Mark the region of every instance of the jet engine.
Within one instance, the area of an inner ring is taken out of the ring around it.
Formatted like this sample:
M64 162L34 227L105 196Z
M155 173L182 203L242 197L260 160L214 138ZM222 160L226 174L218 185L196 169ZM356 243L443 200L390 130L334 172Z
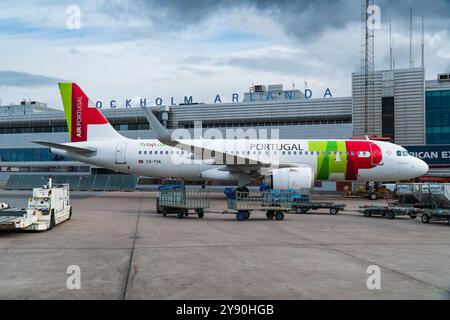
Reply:
M283 190L290 189L299 190L303 188L312 188L314 184L314 173L312 168L308 167L294 167L292 168L288 168L276 169L272 171L272 175L266 177L265 183L272 187L272 189L279 190Z

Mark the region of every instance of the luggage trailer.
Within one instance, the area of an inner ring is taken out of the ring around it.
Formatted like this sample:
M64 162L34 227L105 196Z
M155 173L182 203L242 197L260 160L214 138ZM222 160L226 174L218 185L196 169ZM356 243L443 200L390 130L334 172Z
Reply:
M299 203L294 203L292 206L293 210L298 214L304 214L311 210L328 209L329 209L329 213L332 215L336 215L340 211L344 211L345 209L345 204L334 203L326 202L320 203L322 202L303 202Z
M210 207L210 195L209 191L199 190L187 190L184 188L171 188L167 189L160 189L156 205L157 213L166 216L169 214L176 214L178 219L182 219L188 216L193 211L197 214L199 218L203 218L205 210Z
M419 209L412 207L404 207L388 205L387 206L377 205L363 205L365 206L360 206L358 212L362 213L366 217L370 217L376 215L380 215L389 219L395 219L396 216L408 215L411 219L415 219L419 213Z
M431 221L447 221L448 225L450 225L450 210L448 209L441 209L435 208L437 209L420 209L420 212L421 220L424 224L428 224Z
M222 214L233 214L236 216L236 220L241 221L248 220L253 212L266 212L266 217L270 220L275 219L279 221L284 220L285 214L286 213L292 210L292 205L293 201L292 192L275 191L252 192L232 190L233 191L226 191L227 199L227 207L229 211L223 211Z

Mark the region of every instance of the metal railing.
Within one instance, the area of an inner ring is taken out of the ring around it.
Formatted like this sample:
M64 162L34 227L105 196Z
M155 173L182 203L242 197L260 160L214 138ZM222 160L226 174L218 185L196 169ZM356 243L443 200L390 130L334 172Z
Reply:
M170 189L168 190L161 190L159 196L159 205L163 206L181 208L209 208L210 204L210 191L198 190L174 189Z

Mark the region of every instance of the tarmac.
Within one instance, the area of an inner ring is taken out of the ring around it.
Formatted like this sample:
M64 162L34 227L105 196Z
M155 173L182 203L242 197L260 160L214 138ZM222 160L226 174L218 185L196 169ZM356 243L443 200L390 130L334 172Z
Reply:
M201 220L195 214L180 220L174 214L166 217L156 214L155 205L156 192L72 192L73 217L50 231L40 232L0 232L0 299L390 299L450 299L450 226L444 222L426 224L406 216L391 220L380 217L367 218L355 211L359 205L375 203L364 199L349 199L339 196L316 196L315 200L334 201L347 204L347 210L334 216L322 211L300 214L288 214L284 221L268 220L264 213L255 213L246 221L236 221L234 215L220 214L226 207L226 200L220 193L213 197L210 209ZM8 202L16 206L25 206L30 191L0 191L0 202ZM78 266L80 271L80 289L69 289L67 285L72 277L70 266ZM384 199L374 202L384 204Z

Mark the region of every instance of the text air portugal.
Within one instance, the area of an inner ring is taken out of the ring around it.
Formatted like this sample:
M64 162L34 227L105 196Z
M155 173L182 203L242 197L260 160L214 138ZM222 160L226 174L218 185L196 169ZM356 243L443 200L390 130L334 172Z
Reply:
M96 107L89 107L89 99L84 93L78 86L76 83L72 83L72 119L71 128L72 126L71 135L71 142L80 142L87 141L87 124L106 124L107 120L103 116Z

